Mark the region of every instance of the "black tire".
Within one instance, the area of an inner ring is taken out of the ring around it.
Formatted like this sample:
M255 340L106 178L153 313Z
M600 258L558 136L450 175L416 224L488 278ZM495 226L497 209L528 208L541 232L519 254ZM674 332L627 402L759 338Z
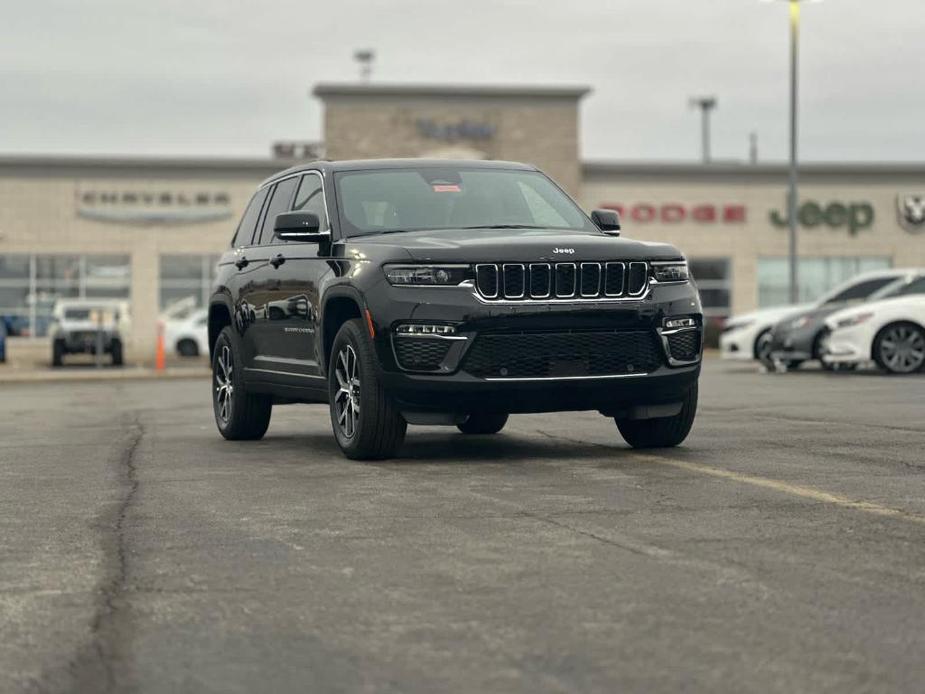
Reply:
M698 386L696 382L688 391L684 398L681 412L675 416L643 420L614 420L624 439L634 448L664 448L677 446L684 441L691 429L696 415L698 394Z
M213 355L212 368L212 393L214 417L219 431L223 437L229 440L260 440L266 432L272 415L272 398L267 395L247 392L243 377L243 360L241 356L240 339L230 326L226 326L217 338Z
M920 326L910 322L898 322L887 325L881 329L874 340L872 353L874 360L881 369L891 374L909 374L925 370L925 330Z
M190 339L181 339L176 346L176 351L180 357L197 357L199 353L198 347L195 341Z
M463 434L482 435L494 434L501 431L505 425L508 419L508 414L504 413L498 413L487 412L483 413L476 413L470 414L466 421L456 426Z
M771 329L769 328L761 332L756 338L753 350L754 358L757 360L770 371L774 371L775 367L773 360L771 358Z
M55 339L53 342L52 366L59 367L63 365L63 357L65 350L64 342L59 339Z
M374 351L364 323L357 318L343 323L334 340L328 364L329 397L332 426L336 441L346 457L357 460L382 459L394 457L402 445L407 428L407 424L378 378Z
M111 346L111 357L113 366L123 366L123 348L121 340L113 340Z

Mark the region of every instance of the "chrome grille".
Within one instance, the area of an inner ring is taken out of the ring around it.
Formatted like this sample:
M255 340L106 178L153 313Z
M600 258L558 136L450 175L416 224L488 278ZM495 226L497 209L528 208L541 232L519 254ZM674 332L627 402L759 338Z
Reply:
M482 298L492 300L542 300L634 298L644 295L648 287L648 264L642 261L623 262L613 261L604 263L592 262L535 263L529 264L518 263L480 264L475 267L476 289Z

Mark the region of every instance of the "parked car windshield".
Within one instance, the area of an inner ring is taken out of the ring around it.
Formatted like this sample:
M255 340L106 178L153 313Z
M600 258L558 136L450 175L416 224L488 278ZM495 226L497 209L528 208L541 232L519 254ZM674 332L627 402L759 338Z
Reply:
M422 230L461 229L486 230L502 228L547 228L592 231L596 229L574 202L541 173L525 170L442 167L411 168L341 172L335 176L341 224L347 236Z

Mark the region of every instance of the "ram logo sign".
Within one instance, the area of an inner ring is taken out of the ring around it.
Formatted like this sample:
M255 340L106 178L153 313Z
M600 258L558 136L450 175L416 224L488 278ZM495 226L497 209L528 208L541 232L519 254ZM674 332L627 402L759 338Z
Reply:
M900 194L897 199L899 219L900 225L907 231L911 233L917 233L925 231L925 194Z

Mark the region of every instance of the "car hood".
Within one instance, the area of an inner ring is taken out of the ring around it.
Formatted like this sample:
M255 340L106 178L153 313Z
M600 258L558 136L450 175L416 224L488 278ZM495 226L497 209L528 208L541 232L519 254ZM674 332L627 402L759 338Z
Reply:
M791 316L795 316L812 308L813 304L800 304L767 308L741 314L734 315L725 322L727 326L741 325L755 323L766 326L771 326Z
M390 246L404 250L417 262L533 262L658 259L669 260L682 258L680 250L668 244L643 242L621 237L614 237L592 232L574 232L542 229L484 230L451 229L434 231L417 231L375 235L350 240L350 247L360 249L364 246Z
M823 326L827 317L847 307L857 305L854 303L843 302L845 303L830 303L820 307L814 307L810 309L794 313L785 317L776 324L775 328L775 332L780 333L798 329L803 330L821 327Z
M836 328L839 321L866 313L876 314L880 311L887 309L897 309L904 310L908 308L917 308L925 314L925 295L910 295L881 299L881 300L854 305L832 313L825 320L826 325L831 329Z

